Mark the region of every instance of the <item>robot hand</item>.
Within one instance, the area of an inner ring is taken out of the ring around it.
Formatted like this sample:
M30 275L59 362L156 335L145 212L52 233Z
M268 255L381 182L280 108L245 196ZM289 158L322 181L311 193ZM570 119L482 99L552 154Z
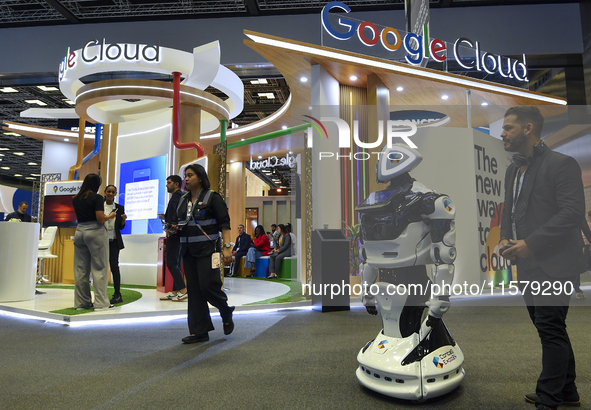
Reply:
M378 314L378 310L377 309L374 304L374 306L366 306L366 308L367 312L371 315L376 315Z

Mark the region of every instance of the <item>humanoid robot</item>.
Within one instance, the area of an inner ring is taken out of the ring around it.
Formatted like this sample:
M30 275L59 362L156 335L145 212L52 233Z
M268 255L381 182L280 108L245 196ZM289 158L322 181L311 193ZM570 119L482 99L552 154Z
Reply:
M392 397L421 401L448 393L457 387L464 377L463 354L444 324L442 317L450 306L449 295L430 291L432 283L427 275L426 264L432 264L431 271L434 285L452 285L455 255L455 207L448 196L434 192L408 175L423 159L420 153L404 144L395 144L390 148L384 147L379 156L376 173L377 183L390 183L385 190L372 192L368 198L355 209L359 212L361 231L362 283L364 291L360 296L369 313L382 315L383 329L361 349L357 357L359 364L356 374L360 383L367 388ZM380 281L376 283L379 274Z

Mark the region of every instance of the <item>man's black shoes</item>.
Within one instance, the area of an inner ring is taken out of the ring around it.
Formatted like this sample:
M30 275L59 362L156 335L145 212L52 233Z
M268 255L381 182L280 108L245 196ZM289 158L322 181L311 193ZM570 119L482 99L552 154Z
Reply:
M230 315L228 321L223 323L223 327L224 333L225 335L229 335L233 332L234 328L234 323L232 319L232 313L235 309L235 307L233 306L231 307L230 308Z
M181 340L185 344L191 344L196 343L209 341L209 337L208 333L204 333L206 334L196 335L191 335L186 337Z
M564 400L561 405L562 406L576 407L580 407L581 403L580 399L574 400ZM526 394L525 396L525 400L526 402L535 404L539 399L539 398L536 393L532 393L530 394Z

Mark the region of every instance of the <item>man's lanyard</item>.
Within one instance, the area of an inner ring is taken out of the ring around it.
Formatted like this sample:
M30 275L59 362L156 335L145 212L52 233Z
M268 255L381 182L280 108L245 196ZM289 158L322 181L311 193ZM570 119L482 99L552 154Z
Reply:
M528 168L527 166L522 174L519 167L518 171L515 176L514 185L514 193L512 207L512 218L511 216L512 224L512 229L513 239L518 240L517 236L515 222L513 216L515 212L517 202L518 202L519 198L522 188L525 174Z

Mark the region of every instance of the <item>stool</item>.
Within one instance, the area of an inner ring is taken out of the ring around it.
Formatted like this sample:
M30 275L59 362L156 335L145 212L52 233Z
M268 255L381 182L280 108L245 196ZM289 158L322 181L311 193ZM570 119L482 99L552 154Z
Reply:
M297 277L297 256L292 256L290 257L285 257L282 262L278 272L277 273L278 277L284 279L293 279Z
M268 276L269 266L269 256L264 256L255 260L255 267L256 269L254 277L260 277L265 278Z

